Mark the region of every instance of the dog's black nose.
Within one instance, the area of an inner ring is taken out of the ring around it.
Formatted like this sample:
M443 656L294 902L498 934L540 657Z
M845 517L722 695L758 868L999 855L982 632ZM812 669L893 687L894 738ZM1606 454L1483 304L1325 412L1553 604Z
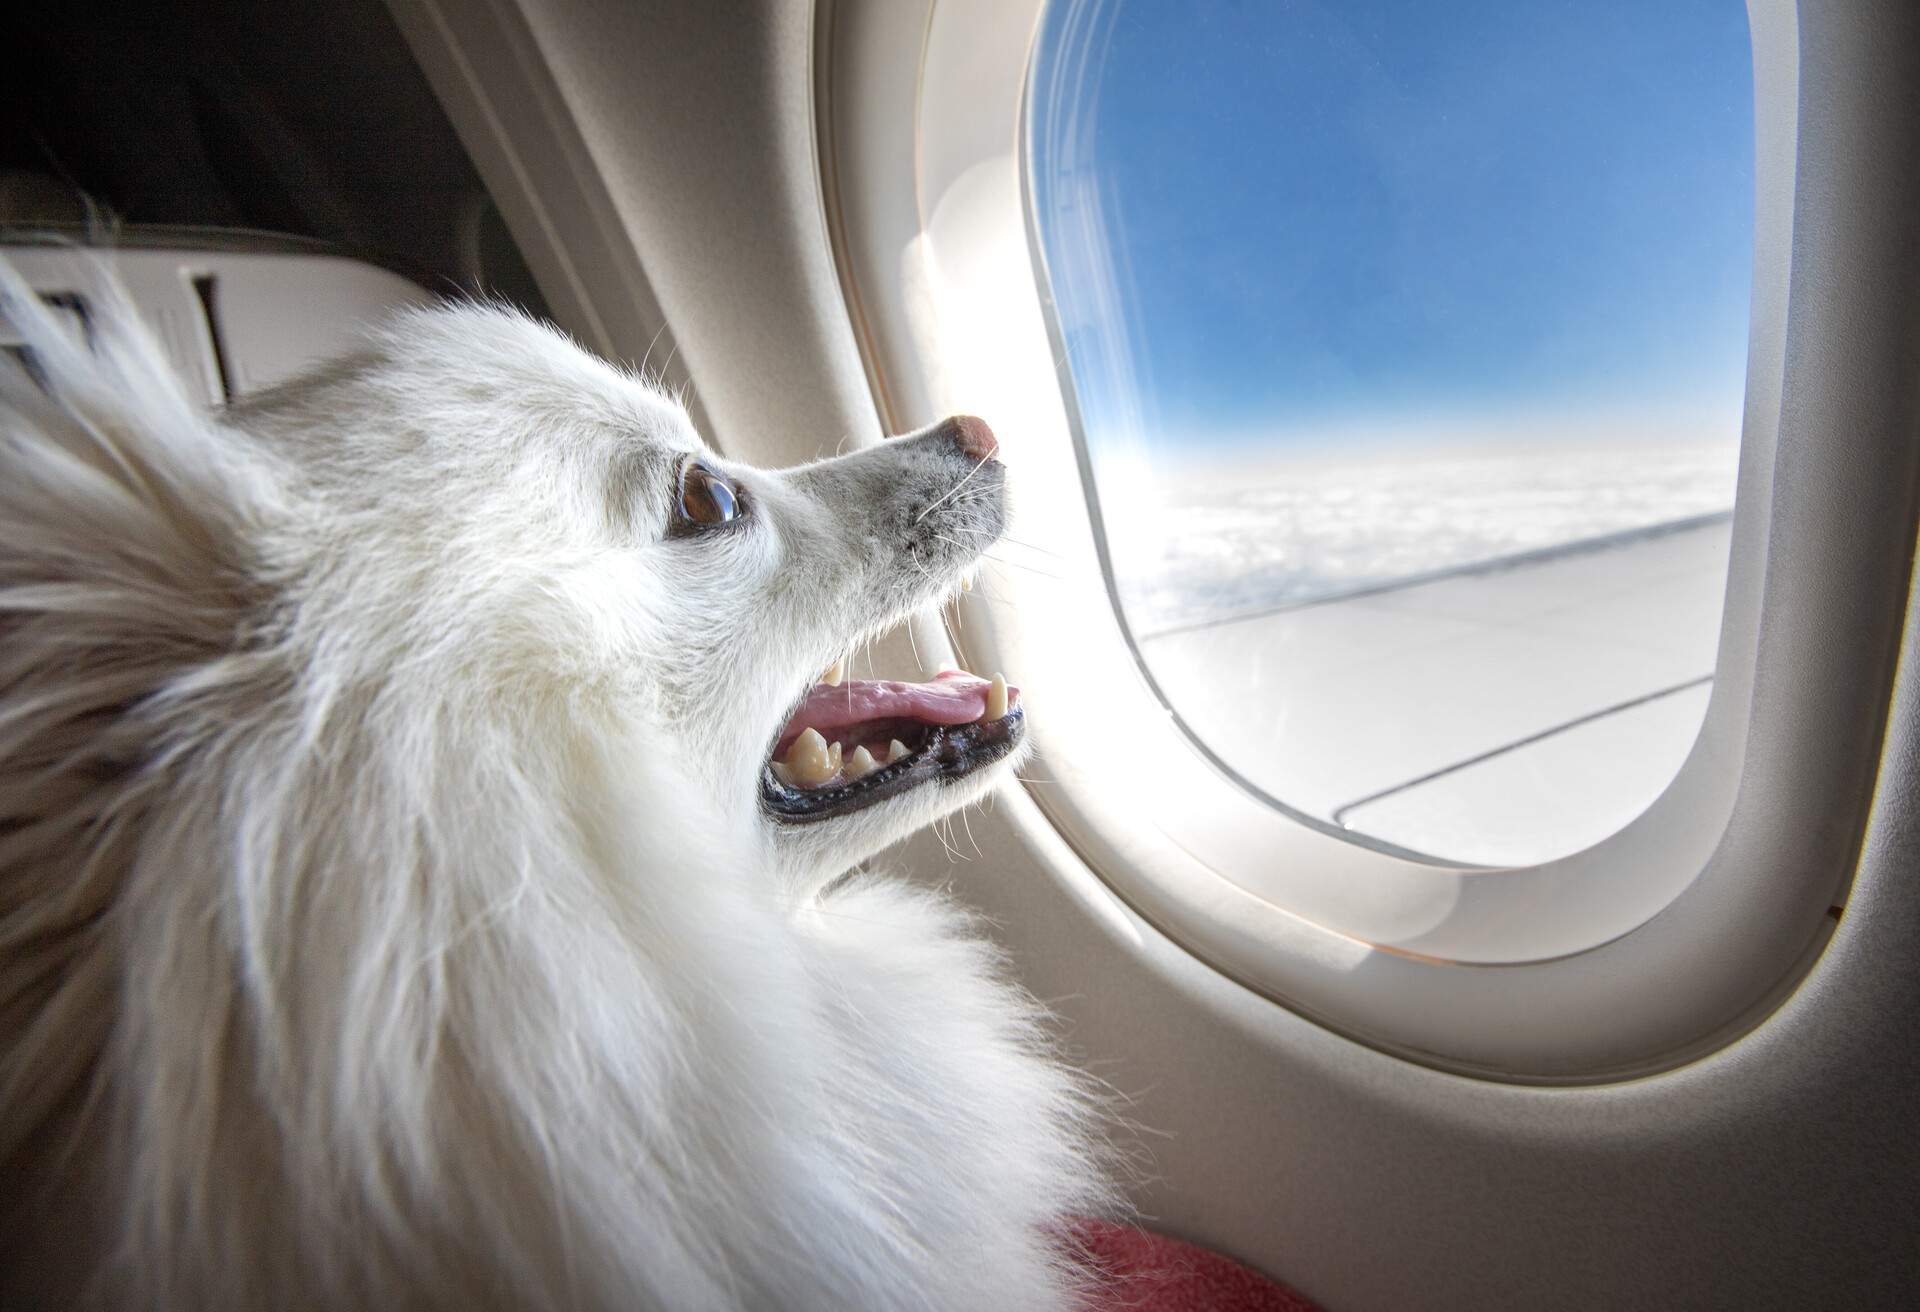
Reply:
M949 418L940 425L939 431L949 436L968 459L980 463L997 455L997 442L989 426L976 416L962 415Z

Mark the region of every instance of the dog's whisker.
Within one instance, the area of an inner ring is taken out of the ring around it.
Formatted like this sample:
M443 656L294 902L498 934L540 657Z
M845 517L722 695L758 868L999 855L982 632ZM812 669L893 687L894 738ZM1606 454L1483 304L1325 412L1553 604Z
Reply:
M940 843L945 850L950 862L957 861L960 857L941 829L940 822L936 821L929 825L929 830Z
M1064 575L1023 562L1014 561L995 555L990 552L984 552L981 557L1003 568L1023 570L1036 576L1058 581L1066 581Z
M1004 542L1057 559L1066 559L1064 553L1057 552L1020 539L1003 532L997 535L997 540Z
M968 473L943 495L921 510L914 520L916 524L922 521L936 509L957 494L978 472L985 464L993 458L993 453L989 452L978 461Z
M1015 604L1012 599L1002 594L989 576L983 575L977 590L988 606L1010 607ZM1058 580L1047 580L1052 583Z
M978 551L978 558L990 561L1007 568L1022 569L1040 576L1060 580L1064 576L1028 563L1009 559L988 549ZM936 532L933 536L963 550L974 550L971 545Z
M971 831L970 820L967 814L968 808L963 807L959 813L960 818L970 844L973 848L976 857L984 857L977 840Z
M954 832L954 815L950 814L943 818L943 825L944 839L955 860L963 862L972 861L959 848L958 840Z
M650 359L651 355L661 336L666 332L667 324L663 317L662 323L651 338L640 362L637 372L644 378L646 374L647 363Z
M1001 530L981 528L966 524L951 525L955 530L991 543L1003 543L1059 560L1067 559L1064 554L1035 544Z

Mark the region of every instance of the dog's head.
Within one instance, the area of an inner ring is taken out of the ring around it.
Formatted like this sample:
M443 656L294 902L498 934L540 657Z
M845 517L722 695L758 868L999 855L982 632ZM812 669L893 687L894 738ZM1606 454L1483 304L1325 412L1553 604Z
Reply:
M835 872L985 792L1025 748L1017 689L953 671L926 683L842 680L835 671L849 651L950 592L1003 527L1004 471L985 423L961 417L847 456L779 472L745 467L707 449L677 401L527 319L497 310L471 307L409 314L378 336L371 352L234 409L232 423L259 435L294 468L320 514L300 610L316 641L375 680L412 679L415 698L493 698L531 708L564 704L635 718L652 777L673 776L711 814L746 818L755 838L814 876Z

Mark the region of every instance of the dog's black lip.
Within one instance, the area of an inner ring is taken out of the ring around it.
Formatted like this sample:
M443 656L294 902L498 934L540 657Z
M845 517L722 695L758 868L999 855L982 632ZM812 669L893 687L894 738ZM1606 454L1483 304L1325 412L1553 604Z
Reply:
M930 726L926 741L908 756L847 784L821 789L794 789L781 782L768 763L762 770L761 793L762 806L776 822L791 824L817 822L848 814L928 783L956 781L1012 753L1025 733L1025 710L1015 705L1001 718L948 726Z

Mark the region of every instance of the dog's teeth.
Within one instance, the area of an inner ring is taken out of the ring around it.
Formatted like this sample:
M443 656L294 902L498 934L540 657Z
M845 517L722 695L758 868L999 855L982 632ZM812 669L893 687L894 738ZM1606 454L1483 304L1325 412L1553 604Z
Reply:
M795 786L795 779L791 772L784 763L775 761L770 765L775 775L782 784L790 788Z
M830 752L825 739L817 730L809 727L803 731L790 747L785 759L785 766L794 783L801 787L817 788L831 778L838 768L835 752Z
M1007 686L1003 676L997 673L992 680L987 694L985 718L989 720L997 720L1007 715L1009 706Z
M896 762L908 755L908 748L897 738L890 741L887 759L888 764Z
M865 746L858 746L847 761L845 768L847 776L851 779L858 779L870 773L878 767L876 761Z
M836 773L843 767L843 747L841 741L835 741L830 744L829 757L832 768Z
M839 686L845 679L845 660L841 659L833 663L821 676L819 682L829 686Z

